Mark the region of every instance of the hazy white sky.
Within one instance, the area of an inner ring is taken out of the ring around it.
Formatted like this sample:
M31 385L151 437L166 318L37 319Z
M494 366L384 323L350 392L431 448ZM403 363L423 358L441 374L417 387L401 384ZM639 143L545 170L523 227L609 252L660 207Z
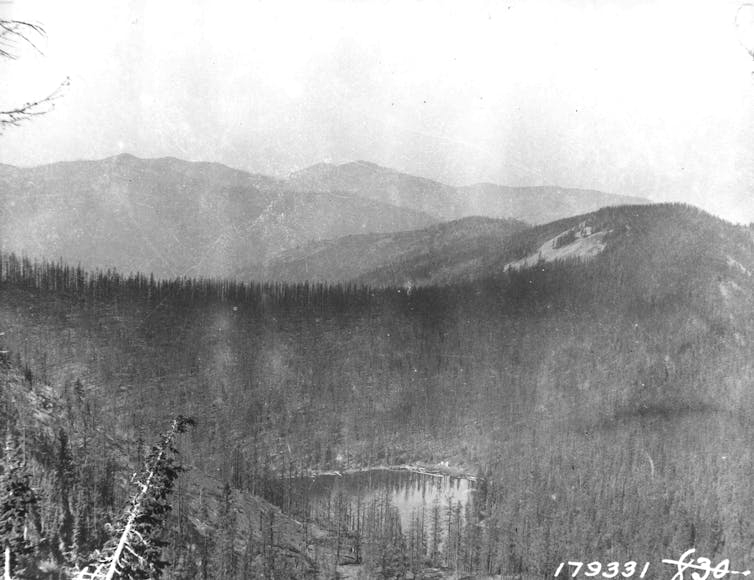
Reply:
M0 135L0 162L27 165L81 158L100 158L126 151L146 158L170 155L191 160L209 160L278 176L317 162L363 159L455 184L492 181L504 184L553 184L689 202L735 221L754 221L754 62L742 47L735 23L739 0L575 1L310 1L18 0L0 3L0 17L32 20L44 24L49 37L40 43L45 55L25 52L19 60L0 64L0 108L51 92L66 75L72 84L51 114Z

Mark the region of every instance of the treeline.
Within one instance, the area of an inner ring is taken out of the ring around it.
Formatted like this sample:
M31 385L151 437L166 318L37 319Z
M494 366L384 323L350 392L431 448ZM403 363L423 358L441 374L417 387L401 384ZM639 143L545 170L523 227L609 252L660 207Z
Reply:
M72 267L61 262L36 261L10 253L1 253L0 258L0 282L20 289L44 292L68 294L84 301L132 300L158 304L163 300L170 299L184 304L222 302L232 302L261 310L268 308L277 309L296 308L313 312L351 307L363 307L374 297L374 292L365 286L353 284L303 283L296 284L243 282L232 280L187 277L168 280L159 279L139 273L124 275L114 270L89 272L80 267Z

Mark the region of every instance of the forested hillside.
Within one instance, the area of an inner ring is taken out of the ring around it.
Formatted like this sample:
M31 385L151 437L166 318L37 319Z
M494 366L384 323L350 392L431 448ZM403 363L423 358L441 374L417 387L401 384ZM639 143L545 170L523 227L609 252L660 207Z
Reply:
M0 263L0 329L5 349L27 366L30 385L51 390L64 403L80 393L114 463L135 455L122 442L151 440L176 413L196 418L197 424L185 437L180 456L189 468L184 484L200 487L206 477L225 485L239 515L240 493L251 503L260 495L291 511L297 502L285 480L305 470L444 461L483 477L465 527L457 526L455 548L391 541L391 554L406 554L397 567L445 566L475 575L527 573L551 576L560 560L657 560L693 546L712 558L750 558L751 523L740 515L754 508L754 494L747 480L752 468L752 372L754 243L750 232L682 204L611 208L516 234L484 268L442 285L413 288L318 284L251 284L205 279L154 280L144 276L123 277L113 272L87 272L56 263L31 263L6 254ZM246 544L237 536L210 560L195 551L182 559L194 567L173 577L245 578L242 562L268 567L271 542ZM288 574L331 570L340 553L342 520L319 521L321 547L311 539L289 545L307 556L287 558L300 567ZM510 264L597 236L599 251L584 259ZM193 501L182 511L192 523L172 536L179 546L201 546L201 503ZM387 560L365 551L364 561L375 574L388 569ZM263 537L262 518L247 525L252 538ZM385 516L382 531L397 524ZM282 555L271 559L282 570Z
M390 282L395 285L428 280L434 272L421 274L427 270L421 266L426 263L436 264L436 270L456 269L465 261L481 262L487 254L498 257L508 237L529 227L521 221L473 217L434 225L424 229L394 233L353 235L309 244L282 253L269 261L263 271L263 279L288 282L323 281L346 281L368 277L372 285L385 285ZM384 271L391 271L392 277L383 280L379 274Z

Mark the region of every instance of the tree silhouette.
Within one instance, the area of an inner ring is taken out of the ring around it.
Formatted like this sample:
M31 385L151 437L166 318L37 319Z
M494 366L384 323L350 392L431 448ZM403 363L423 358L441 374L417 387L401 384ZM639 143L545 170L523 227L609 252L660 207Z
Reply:
M42 38L46 35L44 28L37 24L19 20L0 20L0 58L15 60L19 57L19 47L26 45L41 53L37 45L34 41L35 37ZM70 79L66 78L55 90L46 96L38 99L28 101L22 104L8 109L0 110L0 134L8 127L17 126L31 118L45 114L52 109L56 100L63 94L64 90L70 83Z

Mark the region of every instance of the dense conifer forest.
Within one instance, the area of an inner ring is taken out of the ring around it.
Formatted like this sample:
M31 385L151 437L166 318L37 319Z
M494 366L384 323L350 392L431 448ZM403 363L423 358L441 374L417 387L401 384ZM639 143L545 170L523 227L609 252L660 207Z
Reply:
M753 463L752 374L754 244L750 232L683 205L615 207L517 233L479 275L442 286L376 288L354 284L278 284L210 279L155 279L147 275L82 269L54 261L36 261L6 253L0 257L0 339L5 437L5 486L28 481L34 497L23 517L30 533L0 522L21 577L62 578L106 545L133 492L128 483L175 416L192 417L196 425L176 439L178 470L153 558L165 562L163 578L334 577L338 564L357 564L372 577L393 578L431 568L480 577L496 574L552 575L562 560L656 562L694 547L711 558L744 562L752 557ZM314 471L443 462L478 478L473 499L465 507L437 506L405 528L386 497L354 507L338 502L314 514L293 481ZM606 249L595 259L545 262L521 270L504 267L580 221L606 233Z

